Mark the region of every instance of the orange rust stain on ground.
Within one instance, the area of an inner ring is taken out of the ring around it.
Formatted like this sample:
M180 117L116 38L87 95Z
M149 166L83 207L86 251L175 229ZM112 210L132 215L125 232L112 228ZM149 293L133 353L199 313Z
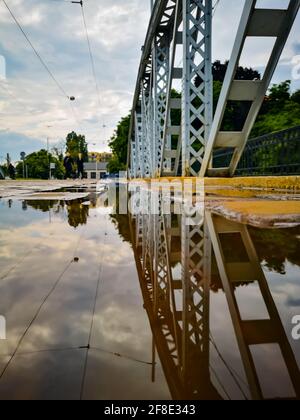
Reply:
M231 188L223 189L209 188L211 189L206 189L206 193L209 197L210 196L229 198L252 198L260 195L265 194L265 191L256 191L244 189L235 189Z
M286 201L282 202L269 200L271 201L232 201L224 202L224 207L230 210L235 212L253 216L256 215L260 216L264 216L281 215L281 214L288 215L300 215L300 201Z
M272 189L279 190L283 190L300 191L300 176L272 176L262 177L245 177L223 178L209 178L175 177L165 177L149 179L142 179L148 183L153 182L166 182L175 181L180 182L187 181L201 181L205 183L205 187L212 187L221 188L225 187L238 188L252 188L266 190ZM139 179L131 180L137 182L142 181Z

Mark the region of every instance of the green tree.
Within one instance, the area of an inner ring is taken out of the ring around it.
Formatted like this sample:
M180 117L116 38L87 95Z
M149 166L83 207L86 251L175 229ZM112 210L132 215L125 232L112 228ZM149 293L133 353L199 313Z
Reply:
M235 76L236 80L252 80L256 79L260 80L261 76L259 72L251 68L243 67L239 66L238 68ZM223 82L224 81L228 66L228 60L224 63L222 63L218 60L213 63L212 67L213 79L216 82Z
M251 137L255 137L279 131L300 125L300 89L291 95L291 81L288 80L271 87L267 96L266 97L256 123L252 131Z
M46 151L47 150L42 149L29 155L25 158L25 165L27 165L29 178L38 179L49 179L49 164L54 162L56 169L52 170L52 174L55 178L62 179L64 178L64 168L62 162L57 159L57 158ZM16 168L18 178L19 177L23 177L23 162L19 162Z
M130 125L131 116L130 114L122 119L118 124L117 128L112 137L109 144L113 154L112 158L108 165L108 171L111 173L115 173L126 169L127 161L127 157L128 141Z
M300 125L300 90L291 94L291 81L285 81L277 85L273 85L266 96L257 120L254 126L250 137L256 137ZM113 152L113 158L110 163L108 168L111 173L120 171L125 169L127 160L128 140L130 121L130 115L121 120L111 140L110 145ZM222 124L221 129L227 131L238 131L242 130L252 102L242 101L228 101L227 107ZM223 63L216 61L213 65L212 70L214 79L213 86L213 95L214 113L216 109L228 65L228 62ZM243 67L238 67L236 75L236 79L241 80L260 80L261 76L259 72L251 68ZM173 125L180 125L181 119L181 110L172 110L171 119ZM274 148L269 157L268 165L276 165L280 151ZM201 126L201 121L196 118L192 124L197 131ZM172 90L172 98L181 98L181 93ZM192 104L199 109L200 103L197 97ZM259 166L261 159L260 152L255 157ZM194 80L197 87L201 82L199 77ZM299 160L298 156L288 157L293 160ZM198 145L194 145L196 150ZM202 147L199 143L198 148Z
M84 135L79 135L75 132L73 131L67 135L66 142L66 152L70 154L75 160L81 152L85 161L89 160L88 159L88 145L87 143Z
M291 95L291 98L292 102L296 103L300 105L300 90L297 90L296 92Z
M125 171L126 169L126 164L121 163L116 155L114 155L110 161L109 161L107 169L110 174L115 174L121 171Z
M262 263L271 271L284 275L286 274L286 266L287 261L296 266L300 266L300 243L298 239L300 234L300 227L297 227L289 229L280 229L276 230L272 229L262 229L251 227L249 227L249 231L259 258Z

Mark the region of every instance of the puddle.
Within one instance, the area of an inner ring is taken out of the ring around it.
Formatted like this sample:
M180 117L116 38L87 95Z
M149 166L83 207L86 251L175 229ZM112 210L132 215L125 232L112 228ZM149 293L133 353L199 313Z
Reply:
M265 229L244 225L208 211L203 225L188 226L184 217L175 215L137 216L118 215L99 204L97 193L84 190L65 189L40 198L40 193L32 200L0 199L0 314L7 320L7 340L0 341L0 399L139 399L144 400L193 399L300 398L300 342L292 339L292 318L300 313L300 227L281 229ZM85 196L68 202L60 198L71 191Z
M56 192L48 193L50 192L42 193L38 193L30 195L26 195L26 197L22 197L23 200L30 201L43 201L54 200L71 201L89 197L89 192L73 192L67 191L65 192ZM19 197L15 197L16 200Z

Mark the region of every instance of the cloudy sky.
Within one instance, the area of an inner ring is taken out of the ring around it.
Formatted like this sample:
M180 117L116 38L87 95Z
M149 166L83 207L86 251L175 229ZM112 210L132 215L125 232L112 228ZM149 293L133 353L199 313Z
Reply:
M118 120L130 111L141 51L150 15L150 0L84 0L86 19L95 60L95 64L101 99L100 107L96 94L82 18L80 6L63 0L5 0L23 27L30 39L68 95L76 97L73 108L54 83L40 63L6 9L3 0L0 0L0 56L4 57L6 64L6 80L0 80L0 160L8 151L17 160L21 151L30 152L45 146L47 137L53 145L64 139L68 132L74 130L84 133L91 144L90 149L107 150L107 140L111 135ZM224 60L229 57L244 2L244 0L220 0L214 19L214 58ZM299 16L286 47L279 67L274 78L274 82L292 78L292 61L296 55L300 55L300 16ZM242 59L242 63L262 70L271 47L270 40L258 43L250 42ZM258 0L258 6L286 6L288 0ZM293 89L300 88L300 80L293 80ZM0 57L0 68L3 61Z

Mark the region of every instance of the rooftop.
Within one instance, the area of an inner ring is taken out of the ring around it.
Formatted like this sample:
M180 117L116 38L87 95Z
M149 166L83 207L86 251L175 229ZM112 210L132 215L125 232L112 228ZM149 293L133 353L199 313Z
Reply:
M88 162L84 164L84 170L87 171L97 171L95 170L102 171L107 171L107 167L108 163L106 162Z

